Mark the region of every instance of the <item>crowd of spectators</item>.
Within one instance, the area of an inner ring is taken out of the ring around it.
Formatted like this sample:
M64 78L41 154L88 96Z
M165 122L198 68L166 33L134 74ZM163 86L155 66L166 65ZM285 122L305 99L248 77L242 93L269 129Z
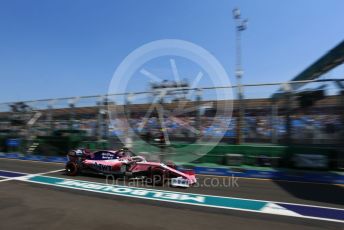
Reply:
M164 126L169 136L174 137L194 137L195 135L210 136L223 136L226 138L235 138L237 129L237 117L230 118L220 117L201 117L199 121L194 117L180 117L176 118L164 118ZM291 133L291 138L297 140L306 140L315 142L321 140L336 140L342 130L341 116L335 115L295 115L290 117ZM286 120L284 116L280 116L273 118L270 116L245 116L243 131L245 139L251 142L270 142L274 135L278 138L283 138L286 134ZM143 118L130 119L129 123L132 129L139 134L148 130L154 130L161 129L161 125L160 120L156 117L152 117L143 124ZM110 133L111 135L123 135L123 131L114 127ZM200 131L199 134L196 130Z
M202 116L198 118L194 116L188 116L173 117L165 117L163 125L158 117L152 117L144 121L143 117L130 118L129 121L130 128L123 126L123 120L118 119L110 122L106 121L105 127L109 128L105 135L114 136L126 135L125 130L133 130L138 134L153 132L164 128L170 137L175 138L196 138L200 136L213 136L222 137L229 139L236 137L237 127L237 117ZM322 114L315 114L311 115L301 114L294 114L290 116L291 134L291 138L296 141L302 141L306 140L310 143L317 143L323 141L331 140L332 143L339 139L344 129L342 121L342 116L338 115ZM286 117L282 116L272 117L271 115L257 114L246 114L243 124L243 134L246 142L262 142L267 143L277 139L283 139L287 133ZM88 136L97 136L99 132L99 122L97 117L90 119L76 119L72 122L68 120L53 120L52 125L48 124L46 120L39 120L32 128L29 132L35 132L36 136L49 135L52 129L56 130L63 129L73 129L84 130ZM2 122L0 125L0 130L13 129L10 122Z

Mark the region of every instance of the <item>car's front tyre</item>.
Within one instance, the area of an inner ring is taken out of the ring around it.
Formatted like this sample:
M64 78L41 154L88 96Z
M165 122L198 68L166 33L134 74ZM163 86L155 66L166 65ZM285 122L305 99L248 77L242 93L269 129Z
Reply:
M165 179L165 175L163 171L161 170L152 170L148 178L147 179L148 184L152 185L153 186L163 186L166 178Z

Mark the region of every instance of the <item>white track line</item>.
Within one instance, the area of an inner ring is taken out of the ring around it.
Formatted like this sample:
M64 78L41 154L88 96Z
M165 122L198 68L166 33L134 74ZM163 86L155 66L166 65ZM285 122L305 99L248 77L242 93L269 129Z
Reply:
M41 173L37 173L33 174L29 173L24 173L27 174L22 176L16 177L12 177L2 180L0 180L0 183L3 182L14 180L21 180L19 179L24 178L28 176L35 176L48 174L58 172L64 171L66 169L58 169L60 170L55 170ZM5 170L1 170L4 171L16 173L23 173L21 172L11 171Z
M238 178L246 180L253 180L269 182L277 181L291 183L310 184L328 185L332 185L344 187L344 184L336 184L326 183L316 182L298 181L282 180L266 178L260 178L242 177L238 177ZM5 160L20 161L24 161L22 162L28 161L34 163L55 164L59 164L59 165L64 164L66 163L58 162L48 162L32 160L19 159L7 158L0 158L0 160ZM213 175L203 174L196 174L197 176L206 177L220 177L218 178L227 177L231 177L230 175L228 176ZM7 170L3 170L1 171L5 171Z
M249 198L243 198L227 196L223 196L206 194L199 193L185 192L181 192L168 190L151 188L142 188L145 190L156 192L168 192L182 194L188 194L202 196L208 196L222 198L229 198L239 200L255 201L262 202L268 202L285 204L294 205L298 205L317 208L323 208L337 210L344 210L343 208L330 207L326 206L307 204L298 203L284 202L272 200L255 199ZM102 185L107 185L112 186L109 184L81 179L72 179L60 177L52 176L46 176L44 177L51 178L56 178L80 182L90 183ZM126 185L113 185L118 187L133 188L140 189L141 187L130 186ZM41 174L30 174L23 176L13 178L19 178L19 179L33 176L38 175L43 175ZM37 182L23 180L30 183L39 183L41 182ZM45 173L43 174L49 174L49 172ZM71 187L66 187L69 188ZM89 190L92 191L94 190Z
M187 203L179 201L173 200L168 200L158 199L150 197L143 197L145 196L140 197L128 194L118 194L120 193L115 194L110 192L97 190L97 191L91 189L78 187L72 187L63 185L51 184L43 182L26 180L23 178L25 182L31 183L42 184L47 186L62 187L67 189L76 190L80 190L89 192L94 193L101 193L119 196L129 197L137 199L144 199L164 202L175 203L179 203L184 205L188 205L210 207L224 209L244 211L247 212L252 212L271 215L278 215L290 217L289 215L282 214L278 213L265 213L261 210L255 210L240 208L230 207L226 207L213 205L203 204ZM174 191L144 188L144 190L155 192L161 192L181 194L187 194L203 196L209 197L228 198L238 200L254 201L279 204L289 204L293 205L311 207L317 208L321 208L344 211L344 209L322 206L311 205L292 203L273 201L261 200L240 198L234 197L218 196L202 194L193 193L185 192L178 192ZM308 216L304 216L300 214L302 216L291 216L292 217L307 219L311 219L328 221L335 222L344 223L343 220L336 219L332 219L320 217ZM60 178L66 180L95 184L103 185L107 185L107 184L82 180L76 180L70 179ZM114 187L122 187L138 189L142 189L142 188L127 186L118 185ZM58 178L60 177L56 177L44 176L50 178ZM27 177L31 177L28 174Z
M22 159L6 158L0 158L0 160L8 160L17 161L21 161L25 162L26 161L36 163L52 164L66 164L62 162L50 162L46 161L32 160ZM1 170L4 171L6 170Z
M340 186L344 186L344 184L337 184L325 183L317 182L299 181L281 180L277 179L265 178L253 178L249 177L233 176L239 178L238 181L239 179L248 180L253 180L269 182L274 182L274 181L292 183L308 184L323 185L329 185ZM197 176L204 177L214 177L223 178L232 177L231 175L227 176L214 175L202 174L196 174Z
M170 192L180 194L189 194L193 195L206 196L222 198L229 198L239 200L255 201L273 203L286 204L302 206L308 207L321 208L336 210L344 210L344 209L340 208L329 207L316 205L311 205L294 203L275 201L267 200L251 199L234 197L220 196L204 194L186 192L182 192L154 189L144 188L145 190L157 192ZM67 186L57 185L53 185L40 182L25 180L29 177L53 173L62 171L65 169L59 169L61 170L56 170L40 173L33 174L29 174L17 177L10 178L0 181L1 182L13 180L17 180L26 182L33 183L48 185L59 187L64 187L68 189L84 190L85 191L101 193L106 193L112 195L119 195L111 193L102 191L95 191L90 189L80 188L72 188ZM323 218L318 218L307 216L300 216L300 218L323 220L344 223L344 221L340 220ZM55 177L47 176L47 178L58 178L62 179L96 184L108 185L104 183L94 182L85 180L65 179L67 178ZM224 209L240 210L250 212L254 212L263 213L260 211L249 210L238 208L232 208L234 207L228 208L228 207ZM156 200L156 199L144 197L139 197L128 195L121 194L120 196L125 196L144 199ZM199 206L203 206L219 208L219 207L210 205L196 204ZM160 201L178 203L186 204L182 202L174 201L158 200ZM122 185L117 187L135 188L139 187L135 187ZM23 172L9 171L7 172L19 173ZM188 204L186 205L197 205L195 204ZM279 215L281 214L276 214Z

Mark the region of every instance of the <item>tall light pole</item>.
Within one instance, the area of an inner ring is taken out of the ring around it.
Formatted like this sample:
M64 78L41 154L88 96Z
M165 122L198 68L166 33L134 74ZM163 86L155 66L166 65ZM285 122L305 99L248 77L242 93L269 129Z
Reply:
M238 8L234 8L236 9L233 9L233 16L236 26L235 24L236 38L236 69L235 73L237 81L238 104L239 112L238 118L237 122L236 141L238 144L242 143L243 139L243 134L242 129L244 125L244 116L245 110L243 103L243 88L241 82L242 77L243 75L243 71L241 65L241 32L245 30L247 28L247 24L248 20L247 19L243 20L242 21L240 11Z

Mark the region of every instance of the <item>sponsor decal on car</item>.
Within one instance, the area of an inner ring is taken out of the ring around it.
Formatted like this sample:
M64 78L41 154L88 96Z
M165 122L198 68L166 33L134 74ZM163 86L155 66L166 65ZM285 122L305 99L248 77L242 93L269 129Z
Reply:
M172 178L171 180L171 184L172 186L181 187L189 187L189 182L188 180L181 177L176 177L178 178Z
M104 160L109 159L113 159L117 157L114 157L114 154L106 152L103 152L101 155L102 159Z
M95 162L95 163L90 165L90 167L96 170L106 172L111 172L112 168L110 165L105 165Z

